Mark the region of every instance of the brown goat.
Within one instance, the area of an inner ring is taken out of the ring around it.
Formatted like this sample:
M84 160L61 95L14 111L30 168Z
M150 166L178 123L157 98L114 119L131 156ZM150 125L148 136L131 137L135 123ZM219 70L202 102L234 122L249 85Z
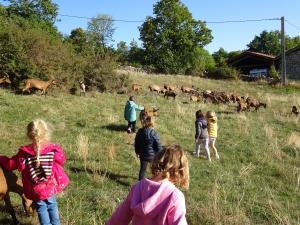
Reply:
M168 91L168 90L164 88L162 89L161 89L160 93L163 94L167 93L165 92Z
M198 91L199 89L200 88L196 88L193 86L182 86L181 89L182 93L190 93L190 91Z
M80 96L82 96L82 94L85 98L85 85L83 81L79 81L80 89Z
M247 106L247 110L250 111L250 107L254 107L255 109L254 111L258 112L256 111L258 110L260 106L264 106L265 109L267 105L268 104L260 102L256 99L251 97L248 97L246 100Z
M11 82L8 76L6 75L2 78L0 78L0 85L2 83L6 83L11 84Z
M143 123L143 120L144 122L146 118L149 117L157 116L159 115L158 112L159 109L157 109L153 107L153 110L151 111L149 111L145 106L144 110L141 110L140 115L139 115L141 123Z
M292 105L292 112L291 113L296 115L297 117L299 113L299 112L298 108L294 105L293 107Z
M190 97L190 101L195 102L197 102L199 97L199 94L198 96L194 95L191 95Z
M238 103L237 112L240 113L244 111L247 112L247 104L242 100L238 101Z
M138 94L138 91L142 89L142 85L136 84L132 84L132 91L135 92L135 90Z
M231 99L233 102L234 103L237 101L238 102L242 100L243 98L244 100L244 97L239 95L240 94L235 93L231 95Z
M35 88L42 91L40 92L45 95L46 98L47 88L50 84L55 84L54 79L51 79L47 81L43 81L34 79L28 79L24 81L25 86L22 90L22 95L23 93L23 92L27 90L30 94L30 88Z
M149 88L150 92L155 91L158 93L162 92L161 91L161 89L158 85L152 84L148 86L150 87Z
M165 83L164 88L170 91L175 91L179 86L178 85L174 85L166 84Z
M25 197L23 189L23 185L21 179L20 179L11 171L7 170L0 165L0 201L4 200L9 213L11 216L13 220L13 224L15 225L20 224L17 218L16 217L15 212L12 206L9 194L9 192L14 192L18 194L22 197L22 203L24 208L27 215L30 216L34 215L35 211L35 208L33 202Z
M175 97L179 94L177 94L173 91L166 91L164 95L164 99L167 95L167 100L169 96L174 98L175 101Z

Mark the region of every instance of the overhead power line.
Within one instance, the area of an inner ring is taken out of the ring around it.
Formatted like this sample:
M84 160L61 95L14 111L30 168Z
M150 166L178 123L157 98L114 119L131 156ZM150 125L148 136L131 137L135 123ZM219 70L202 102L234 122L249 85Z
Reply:
M300 30L299 28L289 22L290 21L284 20L292 26L299 30Z
M252 22L256 22L272 20L281 20L281 18L269 18L271 19L266 19L248 20L241 20L223 21L215 21L210 22L208 21L204 21L208 24L209 22L210 24L223 23L239 23ZM121 20L113 19L112 21L118 22L135 23L142 23L146 21L141 21L135 20L137 21L125 20ZM68 17L82 19L93 19L89 17L78 16L66 15L58 14L58 16ZM299 30L300 30L298 27L289 22L290 21L284 20L292 26ZM103 20L107 20L109 19L104 19L103 17Z
M244 22L256 22L268 20L280 20L280 18L275 18L271 19L264 19L254 20L250 20L234 21L223 21L211 22L207 22L206 20L206 23L227 23ZM67 15L57 14L60 16L70 17L82 19L93 19L88 17L75 16ZM139 22L137 23L146 22L144 21L138 21L122 20L118 20L114 19L111 21L126 22ZM105 20L107 19L102 19Z

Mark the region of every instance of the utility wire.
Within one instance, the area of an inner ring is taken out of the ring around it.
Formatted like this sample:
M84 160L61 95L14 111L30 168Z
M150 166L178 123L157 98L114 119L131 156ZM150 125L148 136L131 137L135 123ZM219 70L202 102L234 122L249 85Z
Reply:
M249 20L243 20L237 21L239 20L231 21L221 21L209 22L205 21L205 23L215 24L220 23L238 23L253 22L257 22L271 20L281 20L281 18L273 18L271 19L267 19ZM146 21L138 21L122 20L118 20L114 19L111 21L119 22L136 23L142 23ZM66 15L58 14L58 16L70 17L74 18L85 19L91 19L93 18L77 16ZM299 30L300 30L300 29L288 21L286 20L284 20L292 26ZM108 20L106 19L101 19L104 20Z
M299 28L289 22L290 21L284 20L292 26L299 30L300 30Z
M280 20L280 18L274 18L272 19L266 19L252 20L236 21L227 21L211 22L205 22L208 23L226 23L241 22L255 22L259 21L272 20ZM88 19L92 19L93 18L86 17L76 16L66 15L58 14L59 16L63 16L68 17ZM112 21L125 22L137 22L141 23L142 22L146 22L144 21L135 21L121 20L117 20L113 19ZM102 19L105 20L107 19Z

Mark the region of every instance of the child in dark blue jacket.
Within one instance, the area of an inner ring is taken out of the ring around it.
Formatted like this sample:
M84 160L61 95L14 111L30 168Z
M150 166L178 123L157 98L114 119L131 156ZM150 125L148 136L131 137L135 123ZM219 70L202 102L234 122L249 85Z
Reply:
M154 158L155 153L161 151L162 149L162 145L159 137L157 133L154 129L154 117L147 117L142 121L142 128L138 130L138 131L135 138L135 150L136 154L140 159L140 163L139 180L143 179L146 171L148 163Z

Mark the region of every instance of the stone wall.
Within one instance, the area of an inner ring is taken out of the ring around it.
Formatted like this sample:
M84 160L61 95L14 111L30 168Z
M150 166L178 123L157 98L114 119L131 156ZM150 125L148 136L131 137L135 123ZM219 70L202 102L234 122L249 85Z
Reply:
M295 80L300 80L300 46L293 51L292 51L288 54L286 54L286 75L288 79Z

